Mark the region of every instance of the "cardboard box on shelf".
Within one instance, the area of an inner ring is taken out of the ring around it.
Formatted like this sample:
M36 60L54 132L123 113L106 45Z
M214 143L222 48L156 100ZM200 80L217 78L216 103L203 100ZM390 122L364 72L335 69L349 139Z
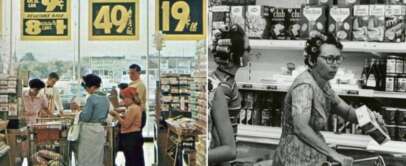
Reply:
M404 42L405 40L405 14L406 14L405 10L405 6L401 5L386 5L385 10L385 28L384 41L389 42Z
M239 25L245 30L246 25L244 24L246 24L245 13L245 6L232 6L231 9L230 18L231 16L231 24L235 24Z
M301 23L301 9L299 8L288 8L286 11L286 19L288 28L287 31L287 39L292 40L296 40L300 38L300 30L301 26L300 21Z
M219 29L226 25L229 25L230 21L230 6L214 6L211 8L212 14L212 32L215 32L215 30Z
M331 8L330 9L329 13L328 28L328 32L330 32L336 35L338 39L343 40L352 40L352 24L353 20L352 13L352 9L348 7L339 7L335 6Z
M282 8L271 8L270 11L271 18L270 25L269 33L271 39L282 39L282 40L286 39L287 35L286 33L287 31L286 9Z
M301 38L304 39L308 39L311 34L316 32L320 32L322 33L326 32L327 17L326 8L325 6L313 6L305 5L302 9L302 13L301 32Z
M246 17L247 25L247 33L249 38L254 39L262 39L267 38L264 35L267 25L268 27L270 13L269 11L271 7L267 6L253 5L251 5L247 7Z
M354 18L353 27L353 40L360 41L367 41L368 39L367 32L368 34L368 29L369 11L369 5L355 5L353 11Z
M385 5L370 5L369 11L370 11L368 23L368 31L367 35L368 37L368 41L376 41L380 42L384 40L385 22Z

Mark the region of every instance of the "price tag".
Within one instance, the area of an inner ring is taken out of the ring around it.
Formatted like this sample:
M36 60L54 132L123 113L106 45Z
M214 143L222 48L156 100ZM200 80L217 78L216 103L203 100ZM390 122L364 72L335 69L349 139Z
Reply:
M156 0L156 31L162 31L166 40L204 40L206 37L206 0Z
M21 16L22 40L70 40L70 36L71 26L70 28L71 16L70 14L71 10L70 6L71 4L71 0L21 0L21 6L22 14Z
M278 89L277 85L269 85L265 87L267 88L265 89L270 90L277 90Z
M90 0L89 5L89 40L139 40L139 0Z

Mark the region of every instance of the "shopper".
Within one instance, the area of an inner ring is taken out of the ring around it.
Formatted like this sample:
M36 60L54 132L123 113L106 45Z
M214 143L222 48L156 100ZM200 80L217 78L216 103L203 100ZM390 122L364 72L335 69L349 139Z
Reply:
M305 58L304 63L309 67L295 79L287 93L284 102L284 106L282 116L282 133L279 144L274 154L273 163L274 166L316 166L326 161L328 157L344 166L352 165L353 159L338 153L328 146L320 131L327 128L328 118L331 114L336 114L351 122L356 123L357 119L354 109L341 99L331 88L329 81L335 77L336 73L344 58L341 53L343 46L331 33L326 34L314 33L306 43L304 54ZM378 118L378 122L383 124L383 120L379 114L375 113Z
M113 117L117 119L120 125L120 141L121 147L124 153L126 161L126 166L144 166L143 141L141 130L142 113L141 102L139 98L137 93L137 89L130 87L121 90L120 95L123 99L123 104L127 107L127 111L125 112L123 117L121 117L119 112L115 111L111 111L110 113Z
M89 96L86 101L83 112L80 113L79 123L81 124L80 134L79 134L78 159L78 166L103 166L104 150L104 145L106 141L106 132L103 125L106 121L106 120L110 106L110 104L106 96L102 96L97 94L97 92L101 84L101 78L93 74L89 74L85 76L84 75L82 84Z
M27 125L31 125L35 123L36 123L38 116L48 116L53 114L48 109L48 103L47 99L43 96L39 95L39 93L45 86L44 82L39 79L33 79L29 81L29 90L23 92L22 97L22 103L23 105L22 110L24 118L27 124Z
M46 97L48 101L48 109L54 114L63 114L63 111L64 109L61 101L59 92L55 85L59 79L59 75L57 73L53 72L51 72L48 76L46 83L46 87L42 90L40 91L40 95L42 95Z
M129 87L133 87L133 88L137 89L138 95L141 101L142 115L142 127L143 129L146 123L146 110L146 98L147 94L146 93L146 89L144 84L140 77L141 73L141 67L137 64L133 64L129 66L129 70L128 73L130 78L132 82L129 85Z
M246 67L249 60L249 54L250 48L247 36L243 30L239 25L232 25L231 28L227 27L222 28L220 33L216 34L216 38L213 42L213 51L212 51L215 61L218 66L216 70L209 75L209 131L211 135L209 152L208 157L209 165L229 165L229 161L235 159L236 155L236 150L235 135L237 131L237 123L241 107L241 98L236 84L235 77L236 72L242 67Z

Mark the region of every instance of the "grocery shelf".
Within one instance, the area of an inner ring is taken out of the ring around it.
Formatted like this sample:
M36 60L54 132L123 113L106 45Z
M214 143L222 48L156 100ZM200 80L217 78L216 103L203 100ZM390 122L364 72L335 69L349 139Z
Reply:
M320 133L324 136L327 143L332 146L353 148L354 149L369 150L371 151L382 152L400 154L406 155L406 142L396 141L389 141L381 145L377 144L371 137L367 135L351 134L337 134L333 132L323 131ZM282 131L281 127L260 126L254 125L249 125L239 124L238 126L237 141L246 142L277 145L279 141Z
M406 44L405 42L399 43L370 42L358 41L342 41L344 47L344 51L349 52L387 52L406 53ZM264 49L287 50L295 50L302 51L306 42L303 40L250 40L250 44L253 49Z
M338 95L343 96L365 97L372 98L382 98L401 99L406 99L406 92L392 92L378 91L367 89L351 89L333 88ZM238 86L240 90L259 91L280 92L287 92L289 85L287 84L275 84L255 83L251 83L237 82Z

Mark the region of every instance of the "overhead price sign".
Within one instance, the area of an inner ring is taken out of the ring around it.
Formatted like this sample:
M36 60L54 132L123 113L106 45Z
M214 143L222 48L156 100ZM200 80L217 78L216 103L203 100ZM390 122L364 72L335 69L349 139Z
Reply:
M71 19L71 0L21 0L21 8L22 12L21 16L22 40L70 40L70 34L71 29L70 25Z
M89 11L89 40L139 40L139 0L90 0L89 3L90 10Z
M156 0L156 30L161 31L164 35L165 39L170 40L201 40L206 39L206 0Z

